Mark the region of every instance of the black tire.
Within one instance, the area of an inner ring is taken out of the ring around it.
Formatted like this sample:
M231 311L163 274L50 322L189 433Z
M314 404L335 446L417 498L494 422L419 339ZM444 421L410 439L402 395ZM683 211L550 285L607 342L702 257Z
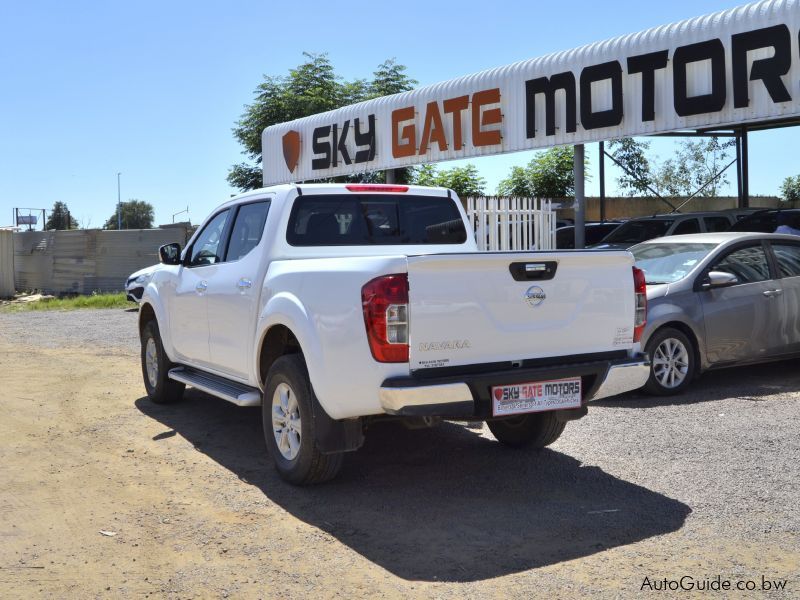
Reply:
M694 345L688 337L680 330L670 327L665 327L655 332L648 341L645 349L651 360L650 375L644 389L648 394L664 396L679 394L687 389L695 375L697 366L696 361L696 353Z
M315 426L313 414L312 390L304 361L298 353L280 357L273 364L268 372L262 406L262 419L265 441L279 474L285 481L297 485L306 485L324 482L332 479L339 473L343 460L343 453L323 454L317 448ZM281 392L285 393L288 405L286 410L277 406L280 418L290 415L284 422L286 426L277 433L273 425L273 399L282 405ZM299 440L297 436L296 420L292 421L293 414L299 418ZM278 438L285 447L280 449ZM292 449L291 441L296 445Z
M142 330L141 339L141 362L143 378L146 391L150 400L158 404L164 404L176 402L182 399L185 385L181 383L168 378L168 371L175 366L166 355L161 340L157 322L153 319L147 323ZM148 345L152 339L154 350L153 358L155 359L157 372L152 382L149 374L147 361Z
M543 448L552 444L558 439L566 427L566 421L559 421L554 413L550 412L543 413L535 413L487 421L487 425L496 439L505 445L516 448L530 447Z

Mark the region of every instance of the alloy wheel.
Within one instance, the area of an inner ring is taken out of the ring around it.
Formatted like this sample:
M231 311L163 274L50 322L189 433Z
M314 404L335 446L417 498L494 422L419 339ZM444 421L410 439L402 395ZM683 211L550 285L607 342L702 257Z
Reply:
M682 342L675 338L665 338L656 349L653 358L653 374L660 385L668 389L675 389L684 382L689 372L689 355L688 350Z
M282 456L287 460L293 460L300 451L301 441L301 420L299 412L299 408L295 394L289 385L281 382L274 391L272 401L272 418L273 432L277 446Z

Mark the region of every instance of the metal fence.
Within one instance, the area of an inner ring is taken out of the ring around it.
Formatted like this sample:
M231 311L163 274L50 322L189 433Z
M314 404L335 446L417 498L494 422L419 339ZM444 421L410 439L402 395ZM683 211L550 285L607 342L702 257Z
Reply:
M474 230L478 247L482 251L547 250L555 249L556 214L551 201L532 198L479 197L467 199L467 214Z
M70 293L88 294L95 291L106 292L122 291L124 283L130 273L158 262L157 248L164 244L176 242L185 245L187 231L183 228L111 231L105 230L35 231L14 233L15 283L18 291L38 291L57 294Z
M0 298L5 298L13 296L15 292L14 279L14 255L13 232L9 230L0 230Z

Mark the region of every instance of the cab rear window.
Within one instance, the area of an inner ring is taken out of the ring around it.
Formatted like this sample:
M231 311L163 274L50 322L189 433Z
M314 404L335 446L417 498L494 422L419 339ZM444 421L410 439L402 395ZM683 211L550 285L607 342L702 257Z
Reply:
M463 244L467 238L467 233L455 201L449 198L421 196L392 196L368 194L345 194L347 195L301 196L295 200L287 230L287 242L294 246L344 246L438 244Z

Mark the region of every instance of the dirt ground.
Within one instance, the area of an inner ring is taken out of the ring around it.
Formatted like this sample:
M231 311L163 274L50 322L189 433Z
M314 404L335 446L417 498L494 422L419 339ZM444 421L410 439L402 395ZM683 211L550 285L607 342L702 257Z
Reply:
M274 474L261 437L259 409L242 409L191 390L182 404L155 407L144 396L138 357L128 349L91 348L79 343L42 347L3 335L0 324L0 597L243 597L247 598L298 597L528 597L627 596L639 593L645 579L720 578L733 580L788 579L787 590L768 597L797 597L800 592L800 543L798 539L798 435L800 380L795 363L787 384L768 390L783 367L757 367L747 375L732 372L704 376L695 401L677 402L634 397L593 407L585 420L571 424L552 450L515 452L500 447L485 429L448 424L436 429L411 431L389 424L370 430L365 448L349 457L339 479L329 484L305 489L286 485ZM747 411L733 426L722 415ZM735 391L746 384L757 386L749 397ZM746 458L728 461L726 445Z

